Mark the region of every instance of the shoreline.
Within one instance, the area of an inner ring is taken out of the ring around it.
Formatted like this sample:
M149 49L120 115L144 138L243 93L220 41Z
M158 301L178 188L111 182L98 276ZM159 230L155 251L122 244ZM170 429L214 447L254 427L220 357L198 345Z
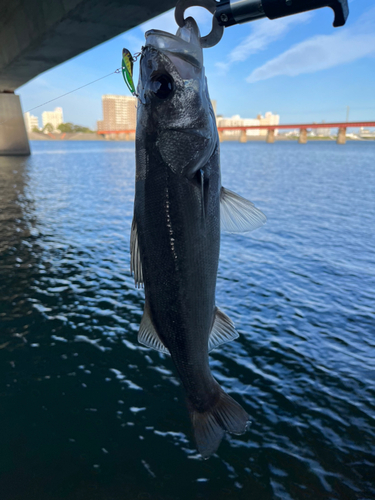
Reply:
M72 133L54 134L50 133L48 134L32 132L28 134L28 139L32 141L97 141L104 142L102 141L111 142L134 142L134 134L130 137L126 138L122 135L115 136L114 134L110 139L104 136L96 133ZM307 142L313 141L336 142L337 138L336 136L326 137L323 136L319 137L308 137ZM299 137L297 136L291 136L277 135L275 138L275 142L284 141L298 141ZM266 142L267 136L247 136L247 142ZM370 142L375 140L375 138L367 138L355 139L351 137L346 137L346 141L365 142ZM239 142L239 137L232 137L234 136L225 138L222 142Z
M135 142L134 133L132 137L126 138L120 135L116 136L113 134L111 138L107 138L102 135L94 133L93 134L80 132L75 133L55 134L44 134L36 132L32 132L28 134L29 141L89 141L112 142ZM307 142L315 141L332 142L336 142L337 137L325 137L307 137ZM275 142L298 141L298 136L289 136L277 135L275 138ZM264 135L265 136L250 136L246 137L246 142L266 142L268 136ZM357 139L350 137L346 137L346 141L363 142L370 142L375 140L375 138ZM222 142L240 142L238 137L232 137L234 136L225 138Z

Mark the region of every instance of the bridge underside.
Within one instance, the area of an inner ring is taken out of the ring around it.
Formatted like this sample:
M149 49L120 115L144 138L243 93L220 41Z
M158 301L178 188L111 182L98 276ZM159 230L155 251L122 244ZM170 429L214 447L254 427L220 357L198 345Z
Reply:
M9 154L29 154L29 146L18 96L13 95L14 90L45 71L162 13L176 5L177 0L13 0L0 0L0 155Z
M43 72L162 13L176 5L176 0L11 0L0 0L0 92L14 90Z

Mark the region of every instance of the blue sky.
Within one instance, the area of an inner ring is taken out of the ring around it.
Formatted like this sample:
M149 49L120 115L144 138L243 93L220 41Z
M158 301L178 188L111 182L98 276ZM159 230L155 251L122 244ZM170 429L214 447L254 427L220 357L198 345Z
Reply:
M333 12L328 8L272 21L266 19L227 28L219 45L204 51L206 72L211 98L217 100L217 112L226 116L237 114L250 118L268 111L280 114L281 123L305 123L315 121L345 121L347 105L350 109L349 120L375 120L375 6L371 0L349 0L350 15L344 28L332 28ZM144 32L154 27L175 33L177 27L174 21L173 11L169 11L42 74L18 89L24 112L60 95L112 72L121 65L122 48L127 47L132 53L139 51L144 40ZM96 128L96 120L102 118L101 98L103 94L129 94L120 73L113 75L31 112L41 118L41 112L60 106L64 109L64 121ZM188 10L186 14L195 16L203 35L210 30L212 16L201 8ZM136 63L135 81L138 77L138 67Z

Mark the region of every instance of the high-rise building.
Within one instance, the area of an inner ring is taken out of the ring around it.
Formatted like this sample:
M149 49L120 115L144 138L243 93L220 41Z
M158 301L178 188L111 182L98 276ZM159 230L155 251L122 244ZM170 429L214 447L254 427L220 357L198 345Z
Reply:
M256 126L260 124L259 119L241 118L240 115L235 115L230 118L220 117L217 118L217 126L226 127L252 126ZM224 132L226 136L234 136L236 137L241 133L237 130L232 131L228 130ZM245 135L258 136L260 131L256 129L251 130L247 130Z
M30 112L26 112L24 115L24 120L26 129L28 133L32 132L34 128L40 129L39 128L38 117L30 114Z
M240 115L235 115L230 118L226 118L221 116L217 116L217 127L234 127L247 126L270 125L278 125L280 120L280 115L274 115L270 112L267 112L264 117L262 115L258 115L256 119L248 118L241 118ZM263 136L267 135L268 130L255 129L251 129L246 131L246 136ZM240 130L227 130L223 132L226 137L238 138L240 134ZM275 134L277 134L277 130L275 130Z
M58 126L63 123L63 111L61 107L57 107L54 111L46 111L42 113L42 117L43 127L48 124L48 123L52 125L54 131L57 130Z
M259 124L262 125L278 125L280 121L280 116L278 115L273 115L272 112L266 112L264 118L262 115L258 115L256 119L259 119ZM259 131L259 135L263 136L267 135L268 131L267 129L263 129ZM278 131L276 129L275 131L275 135L277 135Z
M331 129L326 127L324 127L324 125L320 128L315 129L316 131L316 135L318 136L329 137L331 134ZM323 121L323 125L325 123L324 119Z
M98 120L97 125L99 130L108 131L131 130L135 130L136 124L136 110L137 98L132 96L114 95L103 95L102 98L103 116L103 120Z

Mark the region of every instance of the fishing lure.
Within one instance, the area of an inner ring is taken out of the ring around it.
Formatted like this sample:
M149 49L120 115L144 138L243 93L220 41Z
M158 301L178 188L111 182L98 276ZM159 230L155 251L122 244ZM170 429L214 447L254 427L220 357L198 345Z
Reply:
M129 50L124 48L122 52L122 74L125 82L132 95L136 96L135 86L133 80L133 66L138 56L134 57L131 54Z

